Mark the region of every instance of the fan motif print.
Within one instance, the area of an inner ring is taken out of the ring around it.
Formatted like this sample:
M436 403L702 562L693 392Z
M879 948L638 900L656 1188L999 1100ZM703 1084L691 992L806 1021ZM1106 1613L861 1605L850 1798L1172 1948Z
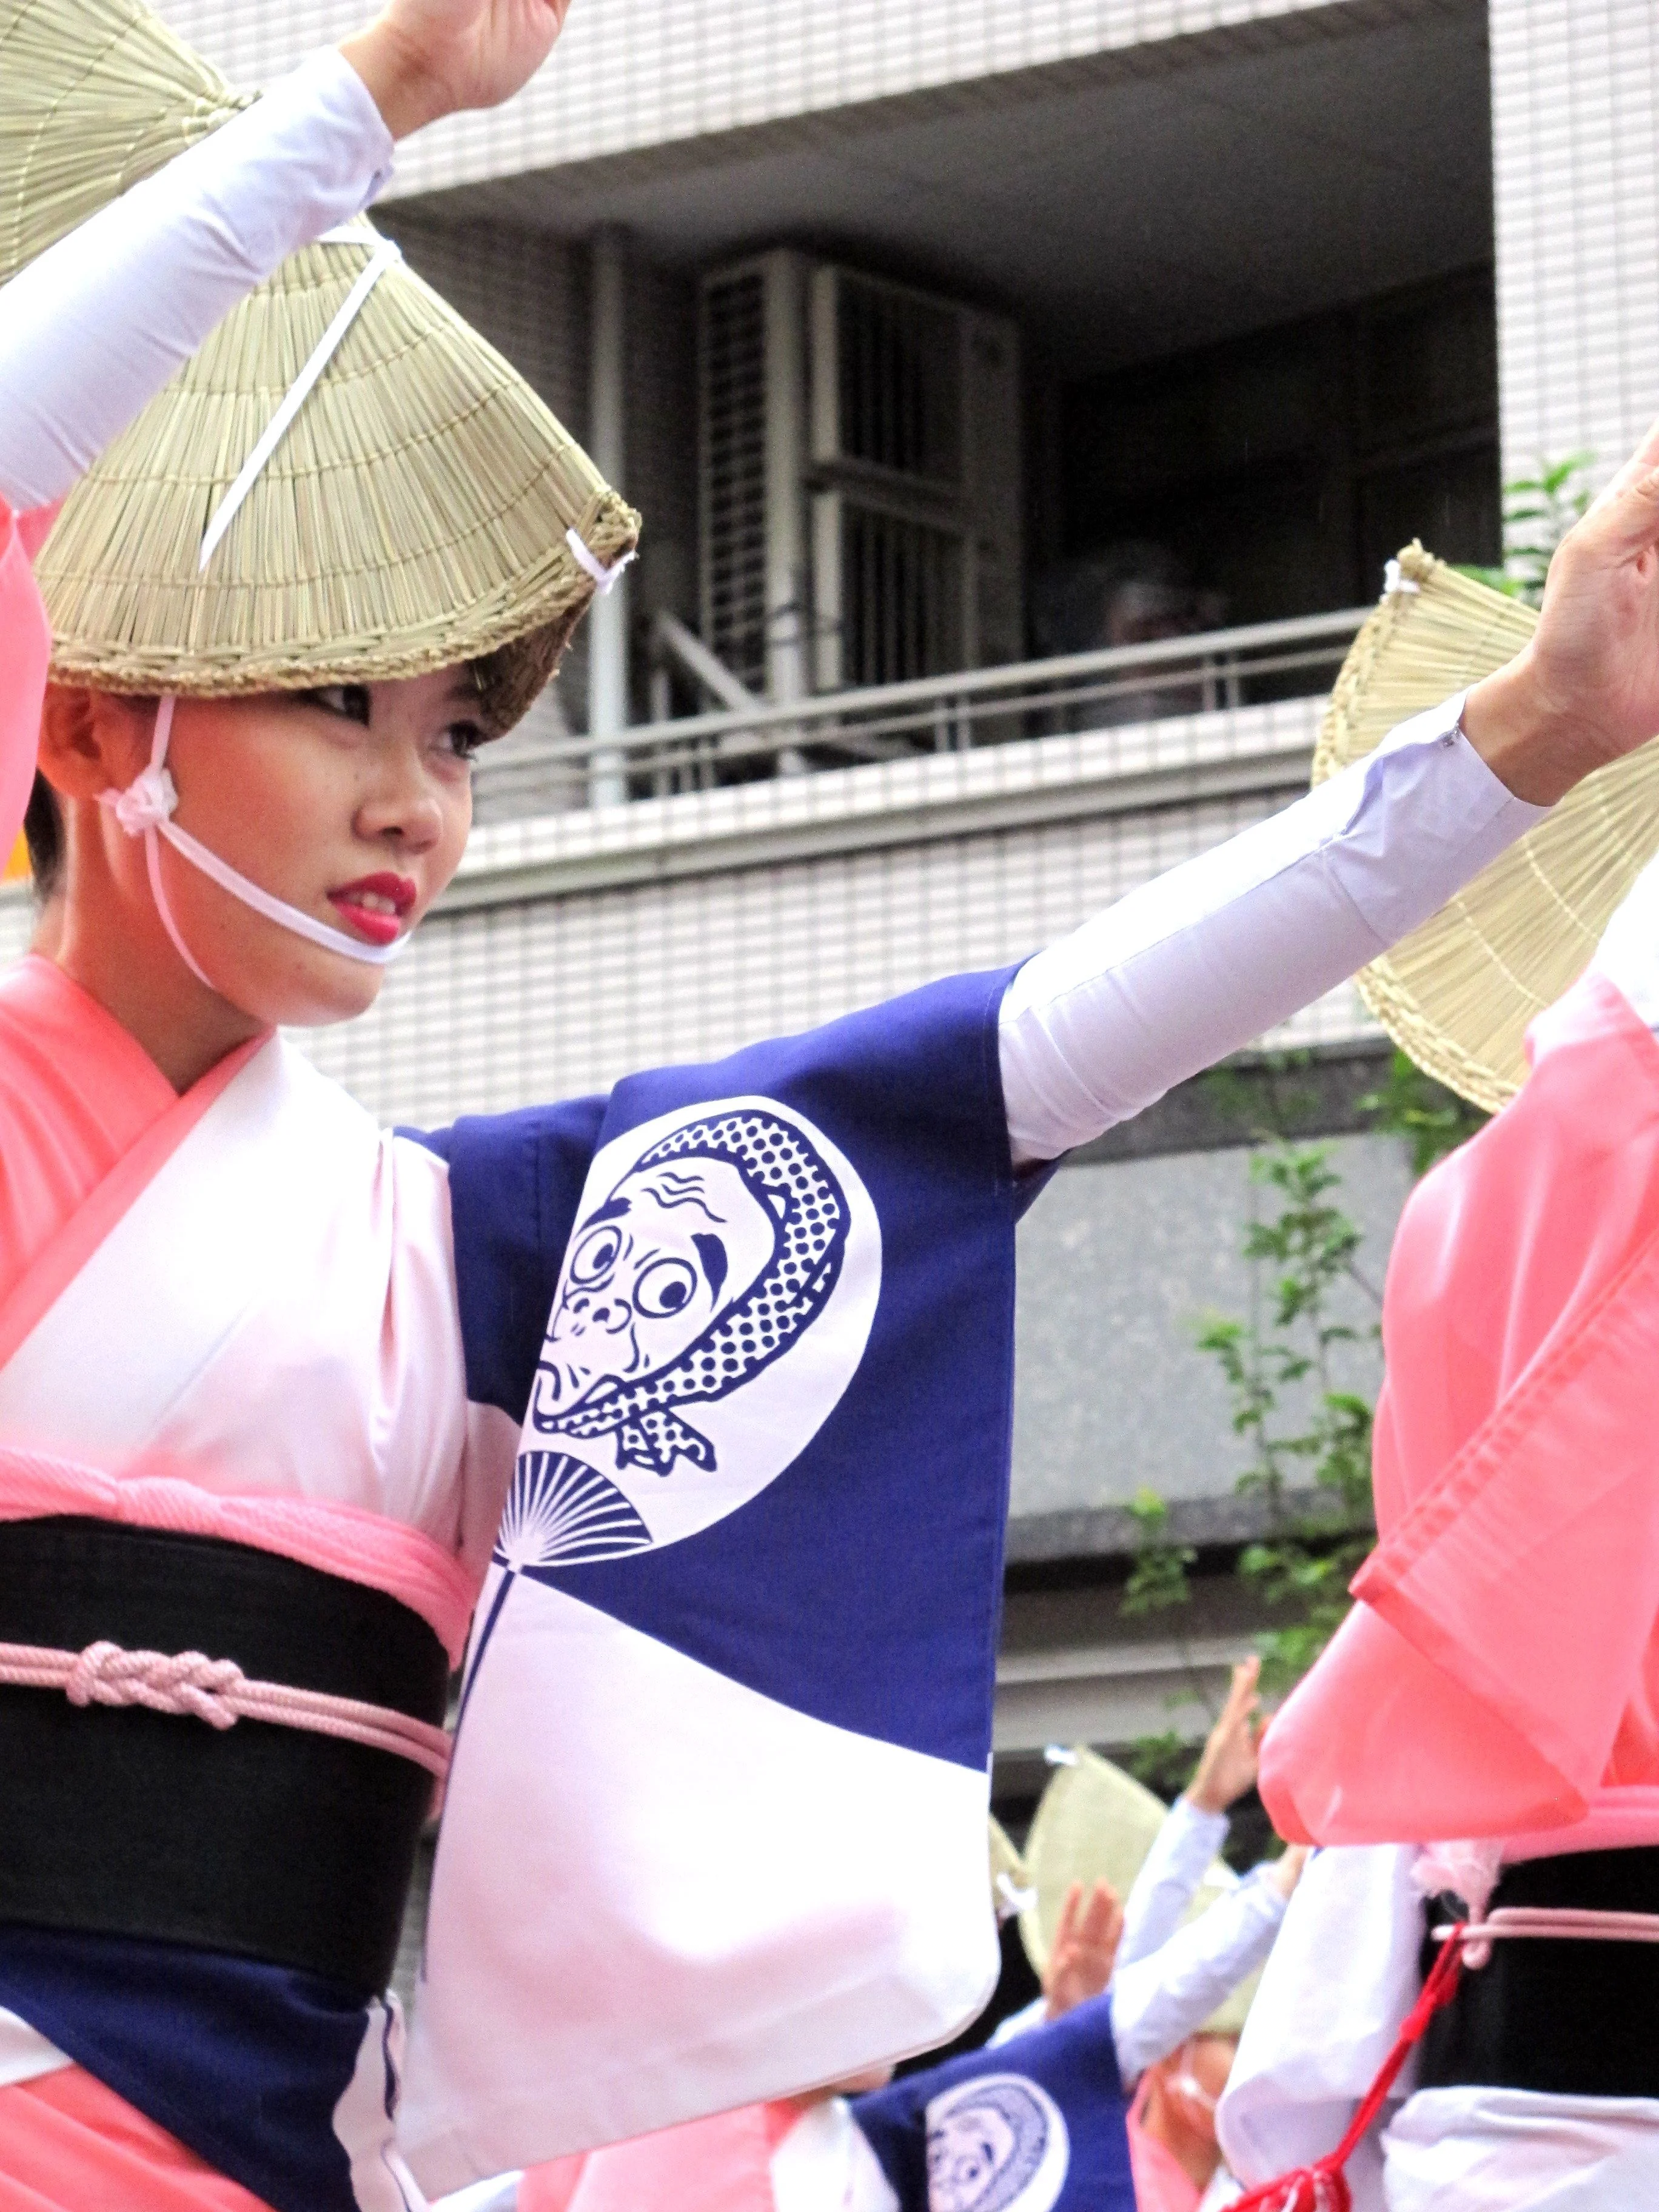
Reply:
M810 1121L772 1100L743 1097L682 1109L626 1133L596 1154L565 1259L534 1382L514 1476L493 1556L501 1576L475 1643L468 1691L514 1578L548 1578L574 1565L626 1557L697 1533L752 1498L798 1457L842 1395L863 1354L880 1290L881 1238L873 1204L851 1164Z

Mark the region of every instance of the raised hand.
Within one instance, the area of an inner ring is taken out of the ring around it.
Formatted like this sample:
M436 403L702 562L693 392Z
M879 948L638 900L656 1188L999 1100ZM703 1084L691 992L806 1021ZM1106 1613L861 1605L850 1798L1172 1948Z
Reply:
M520 89L544 61L562 27L570 0L388 0L386 7L364 30L342 43L342 51L365 82L394 137L400 137L446 113L496 105Z
M1471 691L1462 725L1470 741L1513 792L1533 803L1552 804L1582 777L1659 734L1659 428L1656 423L1639 449L1559 547L1551 565L1537 633L1519 657Z
M1207 1741L1185 1796L1196 1809L1209 1814L1224 1813L1254 1785L1257 1778L1261 1722L1257 1689L1261 1662L1254 1655L1233 1667L1229 1696Z
M1064 1901L1043 1979L1048 2019L1056 2020L1081 2002L1103 1994L1111 1978L1124 1923L1123 1905L1109 1883L1097 1881L1085 1900L1082 1882L1073 1883Z

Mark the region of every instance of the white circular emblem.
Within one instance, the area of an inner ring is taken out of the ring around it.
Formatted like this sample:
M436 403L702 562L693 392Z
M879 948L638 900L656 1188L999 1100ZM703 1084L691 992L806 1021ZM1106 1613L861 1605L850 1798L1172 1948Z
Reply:
M806 1117L764 1098L740 1097L682 1109L639 1126L602 1147L590 1167L536 1374L515 1478L496 1547L497 1562L516 1572L623 1556L698 1533L756 1496L799 1455L842 1397L865 1351L880 1290L882 1240L874 1206L850 1162Z
M969 2080L930 2101L926 2111L929 2212L1050 2212L1064 2185L1069 2166L1069 2140L1064 2118L1052 2099L1033 2080L1012 2074L983 2075Z

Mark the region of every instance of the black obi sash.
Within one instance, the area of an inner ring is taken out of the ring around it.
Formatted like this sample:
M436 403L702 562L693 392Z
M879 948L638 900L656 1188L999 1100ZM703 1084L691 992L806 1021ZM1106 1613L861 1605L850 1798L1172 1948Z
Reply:
M246 1717L222 1730L198 1718L134 1707L74 1706L61 1691L0 1686L0 1923L167 1941L306 1971L365 1998L387 1986L422 1830L433 1802L433 1776L397 1753ZM438 1636L415 1612L388 1595L275 1554L228 1541L69 1516L0 1523L0 1641L77 1651L105 1639L130 1650L234 1659L249 1678L362 1700L438 1725L444 1718L449 1665Z
M1419 2087L1490 2085L1567 2095L1659 2098L1659 1944L1617 1941L1525 1937L1494 1940L1488 1964L1464 1971L1455 1998L1431 2020L1420 2046ZM1490 1907L1563 1907L1659 1914L1659 1846L1574 1854L1527 1862L1504 1869ZM1427 1905L1427 1929L1465 1916L1458 1901L1442 1898ZM1422 1953L1425 1976L1440 1948L1428 1935Z

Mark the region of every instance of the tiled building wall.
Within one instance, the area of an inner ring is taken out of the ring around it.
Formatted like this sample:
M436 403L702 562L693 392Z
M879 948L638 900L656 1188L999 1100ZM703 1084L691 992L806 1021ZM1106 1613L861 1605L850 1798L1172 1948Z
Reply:
M1650 0L1493 0L1491 9L1498 287L1504 456L1508 477L1583 451L1593 454L1601 477L1617 467L1659 410L1659 16Z
M588 412L588 258L586 249L539 232L518 231L510 223L441 218L426 209L404 209L392 204L378 211L379 225L397 239L410 264L516 367L576 437L584 436ZM586 631L579 631L556 685L532 710L531 727L549 737L586 726Z
M1022 830L755 868L676 883L635 884L432 920L391 976L374 1012L310 1043L313 1056L382 1117L423 1124L602 1089L636 1066L718 1057L757 1037L804 1029L947 973L1013 962L1139 883L1270 811L1267 803L1233 801L1147 816Z
M1017 0L1008 7L986 7L977 0L854 0L828 9L808 0L576 0L557 59L520 98L495 113L452 118L404 149L396 189L411 192L633 149L702 133L731 130L1197 33L1274 23L1316 4L1316 0ZM268 80L308 48L343 35L371 11L363 0L159 0L164 17L239 82ZM1433 0L1393 0L1398 13L1431 6ZM1339 7L1373 7L1376 0L1335 0Z
M1155 875L1194 856L1297 796L1321 704L1307 700L934 757L902 768L867 768L666 802L660 813L678 823L638 866L598 836L610 819L589 815L484 830L459 883L479 904L430 916L369 1013L340 1028L301 1035L303 1048L384 1122L436 1126L467 1112L501 1111L605 1088L635 1067L719 1057L758 1037L802 1030L948 974L1014 963ZM1101 752L1177 763L1262 762L1241 794L1018 822L1030 799L1064 784L1068 757L1079 783ZM1374 1031L1352 988L1345 987L1273 1036L1273 1045L1337 1042ZM653 861L719 835L734 855L776 815L772 846L706 873L677 876ZM956 834L928 833L929 793L948 805L959 783L1001 793ZM615 878L552 896L517 890L514 867L574 878L611 849ZM0 967L24 950L32 921L27 898L9 889L0 894ZM872 844L866 834L887 812L899 842ZM616 827L649 829L654 808L646 805ZM781 856L805 830L817 829L798 859Z

